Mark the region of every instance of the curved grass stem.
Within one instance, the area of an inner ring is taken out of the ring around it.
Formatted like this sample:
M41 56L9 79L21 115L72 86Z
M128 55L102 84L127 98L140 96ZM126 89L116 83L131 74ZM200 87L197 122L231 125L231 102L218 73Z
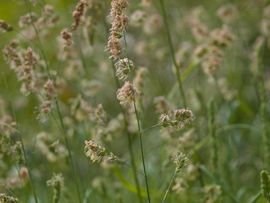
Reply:
M166 190L162 200L162 203L165 203L165 201L168 195L173 183L177 173L177 170L175 170L172 176L169 184Z

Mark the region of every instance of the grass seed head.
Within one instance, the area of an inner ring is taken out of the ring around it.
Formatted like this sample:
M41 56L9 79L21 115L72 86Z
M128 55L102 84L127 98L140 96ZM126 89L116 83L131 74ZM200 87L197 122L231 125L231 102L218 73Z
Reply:
M126 81L123 86L119 89L118 88L117 94L117 98L122 106L126 106L134 101L137 94L136 91L133 86L131 82L127 81Z
M0 202L3 203L17 203L18 201L18 199L14 197L6 195L7 194L1 193L0 194Z
M79 0L77 4L75 9L72 14L74 21L72 25L72 30L76 30L80 24L81 23L81 19L84 14L85 11L88 4L86 0Z
M122 59L118 60L115 64L116 70L116 75L118 79L123 81L127 79L128 77L129 72L134 69L134 65L132 61L127 58Z
M13 27L3 20L0 19L0 30L4 32L8 32L13 31Z

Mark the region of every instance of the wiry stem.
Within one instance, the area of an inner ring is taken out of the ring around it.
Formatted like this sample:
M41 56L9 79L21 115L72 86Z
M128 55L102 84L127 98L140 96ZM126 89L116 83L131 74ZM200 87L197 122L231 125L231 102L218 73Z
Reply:
M177 170L175 170L172 176L169 184L166 190L162 200L162 203L165 203L165 201L167 197L173 183L177 173Z
M128 141L128 148L130 156L132 168L134 179L136 186L138 197L138 198L140 202L141 203L143 202L141 192L139 181L137 174L137 169L135 161L135 158L132 145L132 141L130 132L128 130L128 120L127 115L121 105L120 106L121 110L124 116L125 129L127 133ZM115 70L113 60L112 62L113 72L114 78L116 82L117 88L120 88L120 86L119 82L116 77L115 72Z
M134 179L136 186L137 193L139 201L141 203L143 202L139 181L137 173L137 169L135 161L135 158L132 145L132 141L130 132L128 130L128 120L127 115L125 112L125 111L121 105L120 106L122 114L123 112L124 117L125 129L127 134L128 140L128 148L131 161L132 170ZM112 66L111 66L113 70L113 74L117 89L120 88L120 85L115 72L116 72L115 67L113 60L111 60ZM106 19L104 19L104 25L107 32L109 32L109 29L106 22Z
M185 95L182 82L181 79L180 68L176 61L175 55L175 51L173 45L173 44L169 27L166 10L165 8L164 1L162 0L160 0L160 2L162 13L164 23L167 36L167 38L169 46L172 59L173 63L173 67L176 74L176 77L179 88L180 94L182 98L184 107L186 108L187 106L186 98Z
M128 128L127 130L128 140L128 145L131 161L131 163L133 171L134 178L135 182L138 195L139 200L141 203L143 202L141 192L140 186L137 174L137 169L135 161L135 158L132 146L131 134L128 132ZM127 121L125 118L125 124L126 122L125 126L127 127L128 123L127 125Z
M146 171L145 160L143 145L142 136L141 127L139 118L139 114L137 109L135 100L133 100L134 109L135 111L136 117L138 128L139 133L140 147L141 155L143 166L145 182L147 191L148 202L151 203L151 201L149 187L147 173Z
M149 189L147 174L145 164L145 160L143 146L142 136L142 132L139 118L139 114L137 109L135 100L133 100L134 109L135 111L136 117L138 128L139 133L140 147L142 162L143 164L144 176L147 192L148 202L150 203L151 201ZM127 58L129 58L128 53L127 43L126 36L126 30L125 30L123 35L125 46L125 50Z
M70 163L72 170L73 177L75 181L76 189L79 201L81 203L82 201L80 193L79 184L77 179L76 176L74 163L71 151L71 148L65 131L65 127L64 125L62 116L59 105L58 100L55 100L56 104L57 113L59 118L61 127L63 132L63 136L65 141L65 144L68 150L68 156L71 163Z
M161 123L158 123L154 125L142 130L141 133L143 134L150 130L154 129L154 128L162 126L161 125Z

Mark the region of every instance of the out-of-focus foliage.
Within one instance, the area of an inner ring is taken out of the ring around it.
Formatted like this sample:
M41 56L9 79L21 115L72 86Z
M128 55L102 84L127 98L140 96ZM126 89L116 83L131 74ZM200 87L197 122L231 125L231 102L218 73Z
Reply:
M214 1L178 0L134 0L125 5L125 0L106 0L56 0L0 0L0 48L3 52L0 57L0 202L32 202L140 202L140 192L143 202L147 202L149 192L152 202L203 202L265 202L268 198L270 141L269 114L270 74L269 70L270 30L270 3L265 0ZM146 171L148 178L148 192L144 174ZM118 7L118 12L113 12L112 6ZM144 169L142 157L146 163Z

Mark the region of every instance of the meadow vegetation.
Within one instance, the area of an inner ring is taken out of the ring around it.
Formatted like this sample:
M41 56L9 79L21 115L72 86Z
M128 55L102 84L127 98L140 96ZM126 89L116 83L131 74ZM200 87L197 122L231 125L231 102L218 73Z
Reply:
M128 202L149 203L256 203L270 202L270 110L269 106L270 80L270 5L268 0L210 0L204 1L186 0L0 0L0 48L2 52L0 59L0 203L48 203L124 203Z

